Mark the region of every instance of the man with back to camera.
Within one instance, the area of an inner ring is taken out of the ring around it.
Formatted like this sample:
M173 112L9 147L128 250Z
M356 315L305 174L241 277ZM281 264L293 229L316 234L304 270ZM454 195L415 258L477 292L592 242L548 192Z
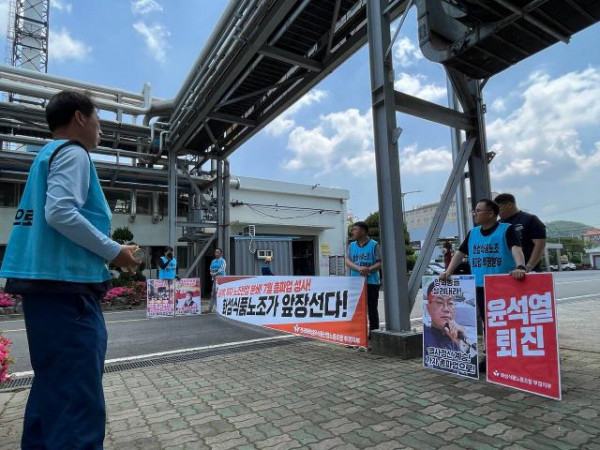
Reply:
M350 271L350 276L361 276L366 277L367 287L367 297L369 328L369 339L370 337L370 331L379 329L379 318L378 309L380 282L379 271L381 267L381 256L379 243L368 236L368 232L369 228L366 222L360 221L354 223L351 230L354 240L348 247L347 251L346 264Z
M172 280L177 277L177 259L173 255L173 248L168 246L164 248L164 255L160 257L158 264L159 264L159 279L165 279Z
M102 378L107 342L107 331L99 302L110 287L110 277L105 260L134 272L138 263L133 256L136 246L122 245L108 238L112 215L101 187L94 164L89 154L100 142L100 126L95 104L88 95L72 91L62 91L52 97L46 107L46 119L54 140L40 150L33 162L13 226L0 273L0 277L7 278L6 291L22 295L25 324L32 367L35 375L26 407L21 445L23 449L102 449L105 432L106 413L102 384Z
M542 221L536 216L518 209L515 198L512 194L506 193L501 193L493 200L498 204L499 210L500 222L511 223L514 227L516 232L520 239L526 263L525 265L527 272L539 272L541 269L541 260L546 244L546 227Z
M474 221L477 226L470 230L467 236L453 257L448 268L438 277L443 280L451 276L464 257L468 255L472 273L475 277L476 287L476 300L481 319L485 328L485 311L484 276L488 274L509 274L516 279L524 278L526 272L523 251L514 227L510 224L498 222L497 218L499 210L498 205L490 199L481 199L473 211ZM480 363L480 371L486 371L485 358Z
M273 273L270 265L271 261L271 257L270 256L266 256L264 262L261 266L261 275L264 276L274 276L274 273Z

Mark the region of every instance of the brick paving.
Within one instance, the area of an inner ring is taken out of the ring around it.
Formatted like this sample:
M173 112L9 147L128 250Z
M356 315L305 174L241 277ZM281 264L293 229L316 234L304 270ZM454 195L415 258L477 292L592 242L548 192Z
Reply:
M530 449L600 449L600 354L570 350L561 351L563 401L559 402L488 384L424 370L419 361L404 361L317 342L303 342L296 344L206 358L185 362L107 374L104 379L108 418L105 448L110 449L337 449ZM18 449L25 403L29 390L0 392L0 449Z

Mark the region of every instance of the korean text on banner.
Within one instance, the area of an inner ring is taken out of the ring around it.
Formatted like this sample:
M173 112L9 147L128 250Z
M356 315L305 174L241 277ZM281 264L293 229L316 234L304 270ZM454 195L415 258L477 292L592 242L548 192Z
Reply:
M365 283L362 277L302 277L277 276L273 277L218 277L217 306L218 313L226 317L240 321L341 344L367 347L367 341Z
M147 279L147 317L151 318L159 317L174 316L174 289L173 280L155 279Z
M524 280L516 280L507 275L485 276L487 369L487 380L491 382L551 398L561 400L561 390L560 367L556 315L556 307L552 274L546 273L535 274L530 272Z
M451 373L470 378L478 379L477 322L475 292L475 278L470 275L462 275L443 280L433 276L423 276L423 323L424 327L423 336L423 366L427 368Z
M175 315L196 315L201 314L201 297L200 280L195 278L183 278L175 281Z

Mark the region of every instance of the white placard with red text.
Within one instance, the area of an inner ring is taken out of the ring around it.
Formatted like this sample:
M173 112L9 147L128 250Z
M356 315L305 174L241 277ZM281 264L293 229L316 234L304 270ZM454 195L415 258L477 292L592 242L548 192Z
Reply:
M201 293L200 280L196 278L182 278L175 281L175 315L196 315L201 314Z
M230 277L217 277L217 310L220 315L236 320L346 345L367 346L366 306L366 291L364 277L314 277L306 276Z
M555 399L561 400L561 388L560 367L554 287L552 273L531 273L521 280L516 280L508 275L485 275L487 373L487 381Z
M150 318L174 316L174 285L173 280L161 279L147 279L147 317Z

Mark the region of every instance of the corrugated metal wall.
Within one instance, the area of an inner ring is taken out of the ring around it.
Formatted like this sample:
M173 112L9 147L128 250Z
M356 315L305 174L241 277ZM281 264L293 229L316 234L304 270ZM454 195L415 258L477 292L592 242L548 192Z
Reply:
M271 268L274 273L278 275L293 275L292 252L292 238L286 238L272 237L267 238L263 237L257 237L252 242L252 248L258 250L269 249L273 251L273 257L271 263ZM249 246L251 242L249 237L243 237L234 237L233 255L234 265L232 274L239 275L261 275L261 270L262 260L257 259L256 253L250 253Z

